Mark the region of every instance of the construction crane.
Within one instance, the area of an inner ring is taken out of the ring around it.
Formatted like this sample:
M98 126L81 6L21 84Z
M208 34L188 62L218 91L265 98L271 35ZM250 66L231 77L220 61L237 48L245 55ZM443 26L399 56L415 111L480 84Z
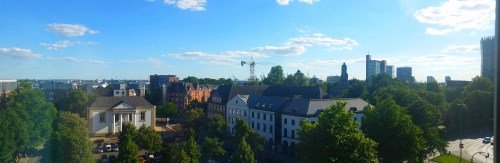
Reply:
M241 66L245 66L243 65L248 64L250 68L250 76L249 81L251 82L256 80L255 73L255 67L256 63L253 58L252 56L250 61L241 61Z

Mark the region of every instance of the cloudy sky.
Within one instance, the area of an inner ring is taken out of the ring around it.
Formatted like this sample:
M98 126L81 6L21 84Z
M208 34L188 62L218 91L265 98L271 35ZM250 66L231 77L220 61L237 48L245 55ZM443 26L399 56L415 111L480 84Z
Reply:
M25 0L1 0L0 8L0 79L93 79L98 78L147 79L149 74L175 74L181 77L192 76L202 77L247 79L249 75L248 66L242 67L239 62L254 57L257 63L256 73L259 77L268 72L273 65L282 65L287 73L292 73L299 69L309 75L324 79L330 75L339 75L341 64L347 62L349 77L365 80L365 55L369 53L373 59L387 59L389 65L413 67L413 73L418 81L424 81L429 74L441 81L448 75L455 79L469 80L480 73L480 38L494 34L495 4L494 0L363 0L354 1L334 0L242 0L234 1L200 0L138 0L116 1L88 0L75 1L59 0L30 1Z

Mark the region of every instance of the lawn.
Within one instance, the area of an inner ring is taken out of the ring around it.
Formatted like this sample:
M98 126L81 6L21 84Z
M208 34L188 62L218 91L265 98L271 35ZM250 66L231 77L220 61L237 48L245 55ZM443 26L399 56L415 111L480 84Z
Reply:
M450 155L446 154L445 155L441 155L430 160L440 163L458 163L460 159L459 157L451 154ZM469 163L470 161L462 159L462 163Z

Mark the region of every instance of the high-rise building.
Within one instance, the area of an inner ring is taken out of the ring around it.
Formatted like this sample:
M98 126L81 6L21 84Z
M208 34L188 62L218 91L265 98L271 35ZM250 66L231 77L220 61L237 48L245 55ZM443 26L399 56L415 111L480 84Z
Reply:
M414 82L415 80L413 76L412 75L412 68L410 67L398 67L397 70L397 79L402 80L400 81L410 82Z
M4 95L9 96L11 91L15 90L17 87L17 80L0 80L0 97Z
M436 82L435 78L432 76L427 76L427 83L432 82Z
M445 78L445 82L451 81L451 77L450 76L446 76Z
M367 80L370 76L374 76L382 73L386 73L387 60L382 60L381 61L377 60L372 60L370 55L366 55L366 78Z
M489 79L492 81L493 81L494 73L494 36L488 36L490 37L485 37L481 39L480 43L481 47L481 76Z
M347 67L345 63L344 62L341 68L341 75L340 80L334 88L333 92L334 96L339 96L348 85L348 78Z
M387 74L393 78L394 78L395 72L394 66L392 65L387 65L386 68L386 72L385 70L386 74Z
M334 83L339 82L341 77L337 75L335 76L327 76L327 82L329 82Z
M158 75L154 74L156 75L150 75L150 89L161 89L162 87L162 85L168 85L170 83L179 82L179 78L174 75Z

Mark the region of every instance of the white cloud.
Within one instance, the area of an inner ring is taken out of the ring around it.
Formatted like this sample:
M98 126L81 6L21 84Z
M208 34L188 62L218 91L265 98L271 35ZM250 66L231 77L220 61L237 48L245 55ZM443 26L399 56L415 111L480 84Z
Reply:
M476 44L477 45L453 45L449 46L441 52L444 53L479 53L480 51L480 46Z
M83 62L87 63L102 64L107 64L111 63L111 62L99 60L91 59L87 59L72 57L45 57L43 58L52 61L56 61L73 62Z
M63 61L72 62L79 62L82 60L77 58L71 57L65 57L61 59L65 60Z
M163 55L170 57L183 60L197 60L197 59L201 60L201 63L208 63L220 65L221 64L234 64L239 62L240 61L235 58L239 56L231 55L226 55L210 54L202 52L185 52L182 54L171 54Z
M356 40L349 38L338 39L332 38L320 33L315 33L315 34L308 36L293 38L289 39L285 44L291 45L304 46L323 46L332 47L333 49L342 50L344 49L351 50L353 46L359 45L359 44Z
M66 48L72 46L73 46L77 43L66 40L61 40L63 41L58 41L54 43L51 44L47 43L40 43L40 45L45 46L46 46L48 50L57 50L62 48Z
M11 48L0 48L0 56L3 56L17 58L42 58L43 56L43 55L32 52L30 49L26 49L15 47Z
M430 28L426 28L426 33L430 35L443 35L447 34L454 31L452 30L454 29L438 29Z
M147 61L147 63L153 67L161 67L165 65L165 62L160 60L156 58L148 58Z
M111 63L111 62L99 60L90 59L86 61L90 63L101 64L107 64Z
M442 29L427 28L426 33L433 35L442 35L453 31L458 32L462 30L470 29L475 30L482 30L491 28L495 19L495 0L449 0L436 7L429 7L422 9L416 11L413 16L421 23L436 26Z
M307 50L305 46L286 45L282 46L267 46L259 47L252 49L253 51L266 54L278 56L293 56L302 55Z
M280 5L284 6L288 5L292 2L294 1L292 0L276 0L276 2ZM299 2L309 4L313 4L315 2L319 2L319 0L296 0Z
M97 32L99 31L93 30L83 25L77 24L69 24L55 23L54 23L46 25L49 27L46 29L57 34L69 37L82 36L83 36L86 34L91 34L91 35L99 33Z
M179 8L183 10L201 11L205 11L206 10L205 5L207 1L208 0L164 0L164 4L177 6Z

